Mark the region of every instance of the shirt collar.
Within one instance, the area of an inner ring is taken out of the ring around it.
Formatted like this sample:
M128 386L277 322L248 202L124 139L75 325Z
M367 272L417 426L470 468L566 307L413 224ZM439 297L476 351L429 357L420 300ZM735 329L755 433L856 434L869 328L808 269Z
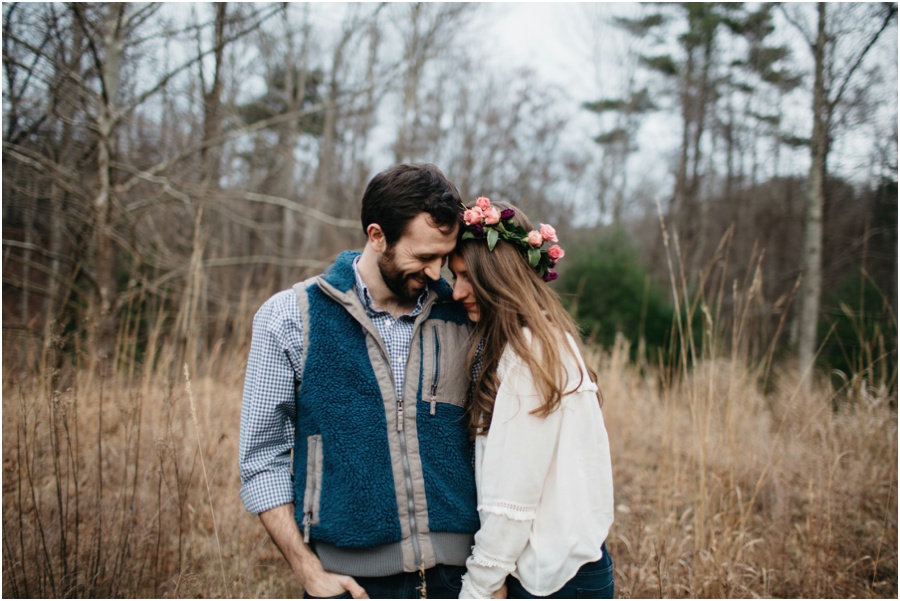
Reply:
M357 295L367 314L371 316L381 313L386 313L388 312L375 307L367 286L364 282L359 272L358 265L360 257L357 257L352 263L355 279L355 288ZM427 286L418 299L416 306L412 312L400 317L408 317L413 318L422 312L431 288Z

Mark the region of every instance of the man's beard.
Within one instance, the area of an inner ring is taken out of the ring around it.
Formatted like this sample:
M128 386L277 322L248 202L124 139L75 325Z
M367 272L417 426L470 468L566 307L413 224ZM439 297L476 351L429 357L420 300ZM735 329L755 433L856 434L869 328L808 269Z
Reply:
M384 252L378 257L377 264L382 278L389 290L400 300L406 302L412 302L416 301L423 291L423 287L417 287L422 283L415 280L419 274L404 274L396 265L394 261L394 251L392 247L388 246Z

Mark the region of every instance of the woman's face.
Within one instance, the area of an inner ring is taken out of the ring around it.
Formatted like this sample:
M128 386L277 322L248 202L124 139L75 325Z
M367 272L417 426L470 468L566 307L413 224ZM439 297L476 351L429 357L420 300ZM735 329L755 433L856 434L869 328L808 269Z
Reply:
M470 279L465 261L460 254L454 254L450 256L449 267L453 275L453 299L462 303L468 314L469 319L473 322L478 322L480 315L480 310L477 303L473 287Z

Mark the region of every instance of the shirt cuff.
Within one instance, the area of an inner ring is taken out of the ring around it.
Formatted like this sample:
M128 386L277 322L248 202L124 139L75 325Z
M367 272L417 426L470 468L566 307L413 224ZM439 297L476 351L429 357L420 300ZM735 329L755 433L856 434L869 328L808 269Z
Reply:
M463 577L464 586L459 598L468 598L463 596L463 591L471 598L479 598L486 599L491 598L493 592L501 588L505 582L508 574L516 570L515 562L504 561L484 554L476 544L471 555L466 564L467 572Z
M493 593L484 591L473 584L470 579L468 573L462 576L462 587L458 598L463 599L490 599Z
M246 482L241 489L241 497L247 511L257 515L270 509L290 503L294 503L295 499L292 477L289 472L284 473L272 472L263 472L256 475L253 479Z

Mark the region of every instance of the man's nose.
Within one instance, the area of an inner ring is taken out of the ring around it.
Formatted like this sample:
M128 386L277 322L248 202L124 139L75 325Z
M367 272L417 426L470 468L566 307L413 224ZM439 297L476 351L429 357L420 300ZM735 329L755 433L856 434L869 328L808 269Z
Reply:
M428 278L436 282L440 277L442 263L442 259L437 259L431 262L425 267L424 272Z

